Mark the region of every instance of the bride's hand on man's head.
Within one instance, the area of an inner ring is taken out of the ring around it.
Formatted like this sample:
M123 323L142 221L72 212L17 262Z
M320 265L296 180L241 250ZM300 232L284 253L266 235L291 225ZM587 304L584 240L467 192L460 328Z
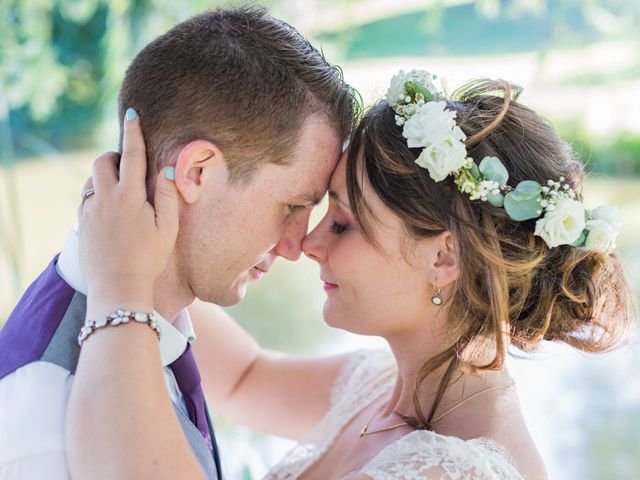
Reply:
M148 202L145 182L147 163L145 146L138 115L129 108L124 123L123 152L121 156L113 152L103 154L94 161L92 176L84 185L82 205L78 208L80 257L81 267L90 291L95 288L106 294L110 291L137 290L152 294L154 281L166 267L177 236L178 228L179 194L173 181L175 173L172 167L166 167L157 175L154 197L154 205Z

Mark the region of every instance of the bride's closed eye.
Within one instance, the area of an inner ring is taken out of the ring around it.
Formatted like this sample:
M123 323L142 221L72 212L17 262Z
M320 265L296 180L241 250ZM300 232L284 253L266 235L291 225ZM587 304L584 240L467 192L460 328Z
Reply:
M331 234L332 233L336 235L340 235L344 233L348 228L348 224L342 224L335 221L333 221L330 227Z

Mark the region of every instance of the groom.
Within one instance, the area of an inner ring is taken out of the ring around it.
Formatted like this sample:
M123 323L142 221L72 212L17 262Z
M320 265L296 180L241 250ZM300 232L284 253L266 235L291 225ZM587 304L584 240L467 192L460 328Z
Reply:
M222 479L217 445L198 381L199 377L189 345L196 337L185 309L195 298L225 306L241 300L248 282L263 275L278 255L294 261L299 257L312 206L322 198L354 119L354 95L337 70L292 27L267 15L263 9L243 8L211 11L181 23L143 49L130 65L123 83L119 100L121 119L129 106L128 116L140 115L147 145L149 186L164 165L175 165L176 184L183 200L180 213L180 229L174 254L156 286L155 307L164 313L158 320L162 331L160 350L170 395L185 435L208 479ZM29 287L0 332L0 479L68 479L64 443L65 412L79 354L77 336L86 316L86 284L80 271L76 231L72 231L62 252Z

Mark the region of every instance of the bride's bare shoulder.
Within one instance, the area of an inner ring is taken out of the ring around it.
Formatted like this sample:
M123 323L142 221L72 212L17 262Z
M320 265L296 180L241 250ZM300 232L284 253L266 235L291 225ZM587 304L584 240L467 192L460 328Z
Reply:
M519 408L511 410L509 414L495 425L492 426L491 431L487 432L485 437L501 446L511 458L514 467L528 480L546 480L549 478L544 461L529 431Z
M483 410L480 414L471 414L461 412L457 415L453 414L436 429L440 434L453 436L466 440L480 439L488 441L486 446L493 447L509 459L514 468L527 480L545 480L549 478L544 461L537 448L524 420L518 399L516 394L506 398L504 403L496 404L494 409Z

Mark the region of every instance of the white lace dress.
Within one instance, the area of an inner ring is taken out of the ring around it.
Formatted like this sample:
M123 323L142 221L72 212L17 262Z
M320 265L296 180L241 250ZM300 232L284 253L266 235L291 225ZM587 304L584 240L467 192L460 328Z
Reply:
M346 478L364 474L375 480L417 480L428 479L457 480L486 480L525 479L514 467L507 452L494 442L486 439L475 439L467 441L454 437L441 435L430 431L418 430L404 436L384 448L359 471L350 473ZM292 480L297 478L328 450L351 419L369 405L374 400L393 387L397 371L394 357L390 353L380 350L359 350L352 354L339 376L333 389L331 407L328 413L316 427L302 438L299 442L266 476L264 480Z

